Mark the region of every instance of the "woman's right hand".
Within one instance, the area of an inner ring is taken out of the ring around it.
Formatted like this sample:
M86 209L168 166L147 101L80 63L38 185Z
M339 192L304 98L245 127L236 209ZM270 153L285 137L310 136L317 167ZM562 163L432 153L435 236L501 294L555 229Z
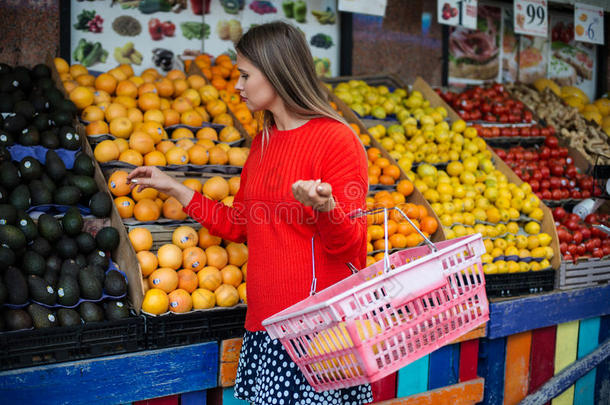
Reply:
M158 168L153 166L141 166L132 171L128 176L127 180L130 184L131 189L137 187L137 192L149 187L174 197L185 207L192 199L194 192L193 190L185 186Z

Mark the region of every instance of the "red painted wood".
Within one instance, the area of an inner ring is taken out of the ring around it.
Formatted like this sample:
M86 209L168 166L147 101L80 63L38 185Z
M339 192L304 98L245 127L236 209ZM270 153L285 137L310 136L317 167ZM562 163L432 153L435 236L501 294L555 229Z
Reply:
M477 378L478 354L479 340L477 339L461 342L460 345L460 351L459 374L459 383Z
M556 337L556 325L538 329L532 331L531 347L530 368L529 383L528 394L534 392L554 375L554 364Z
M397 388L396 383L397 377L397 373L393 373L382 379L377 381L370 384L372 390L374 402L382 401L395 398Z
M171 395L169 396L151 399L140 401L133 402L133 405L178 405L180 396L178 395Z

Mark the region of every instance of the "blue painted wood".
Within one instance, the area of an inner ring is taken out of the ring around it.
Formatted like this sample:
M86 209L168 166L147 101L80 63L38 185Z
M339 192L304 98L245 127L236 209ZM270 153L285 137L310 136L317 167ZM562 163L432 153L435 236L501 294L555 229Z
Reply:
M487 405L493 405L502 404L504 399L504 382L505 362L506 342L506 338L490 339L485 338L480 340L479 352L478 375L485 377L484 396L482 404Z
M493 339L543 327L567 322L610 314L610 285L557 292L498 302L490 303L490 320L487 324L487 337Z
M238 399L234 397L234 387L223 388L222 403L222 405L248 405L248 402L243 400Z
M421 393L427 391L428 383L429 355L427 355L404 367L398 371L397 392L396 397L399 398Z
M440 348L431 353L430 353L428 377L428 390L432 390L438 388L456 384L459 379L459 344L452 344Z
M584 357L593 351L597 347L599 334L600 322L600 318L596 317L580 321L578 341L578 349L577 356L579 359ZM594 368L577 381L575 385L574 396L574 404L583 405L594 405L594 394L596 369Z
M12 404L84 404L88 405L122 403L205 389L216 386L218 371L218 344L213 341L194 345L134 353L7 371L0 373L0 397L3 403Z
M610 339L607 339L588 355L576 361L565 368L546 383L542 387L532 394L528 395L519 405L532 405L545 403L558 395L574 384L575 381L580 378L610 355ZM608 397L602 400L608 401ZM604 402L595 402L599 404Z
M595 396L595 404L604 405L610 405L610 358L606 358L597 368L596 373ZM599 343L610 339L610 316L603 316L600 321Z
M199 391L195 391L191 392L183 393L180 398L180 405L206 405L207 401L207 390L201 390Z

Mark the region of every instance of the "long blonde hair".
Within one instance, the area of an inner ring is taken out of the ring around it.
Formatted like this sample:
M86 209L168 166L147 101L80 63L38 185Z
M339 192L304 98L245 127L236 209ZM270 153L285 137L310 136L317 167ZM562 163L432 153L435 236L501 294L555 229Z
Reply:
M291 25L280 21L276 21L251 27L241 38L235 46L236 50L258 68L266 77L276 92L281 98L288 109L300 118L306 118L327 117L343 123L349 127L348 123L329 104L323 85L316 75L312 56L303 32ZM270 128L275 124L272 113L264 110L262 118L262 126L263 144L268 141Z

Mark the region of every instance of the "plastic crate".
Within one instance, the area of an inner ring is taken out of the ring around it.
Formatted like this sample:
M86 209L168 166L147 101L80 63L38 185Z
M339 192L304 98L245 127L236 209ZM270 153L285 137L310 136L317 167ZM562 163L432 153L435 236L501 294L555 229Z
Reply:
M534 271L520 273L500 274L489 274L485 276L486 284L486 289L488 298L492 298L511 297L515 296L539 293L547 291L552 291L554 287L555 274L555 270L549 269L550 270Z
M0 370L6 370L69 361L77 360L145 350L145 326L143 318L134 316L122 320L87 323L76 326L26 330L0 333L0 345L3 349L0 354Z
M235 307L227 308L218 308L206 310L194 311L182 314L176 314L172 313L160 316L146 316L146 340L148 349L154 349L192 344L212 340L221 340L243 336L245 330L244 326L247 306L242 304Z

